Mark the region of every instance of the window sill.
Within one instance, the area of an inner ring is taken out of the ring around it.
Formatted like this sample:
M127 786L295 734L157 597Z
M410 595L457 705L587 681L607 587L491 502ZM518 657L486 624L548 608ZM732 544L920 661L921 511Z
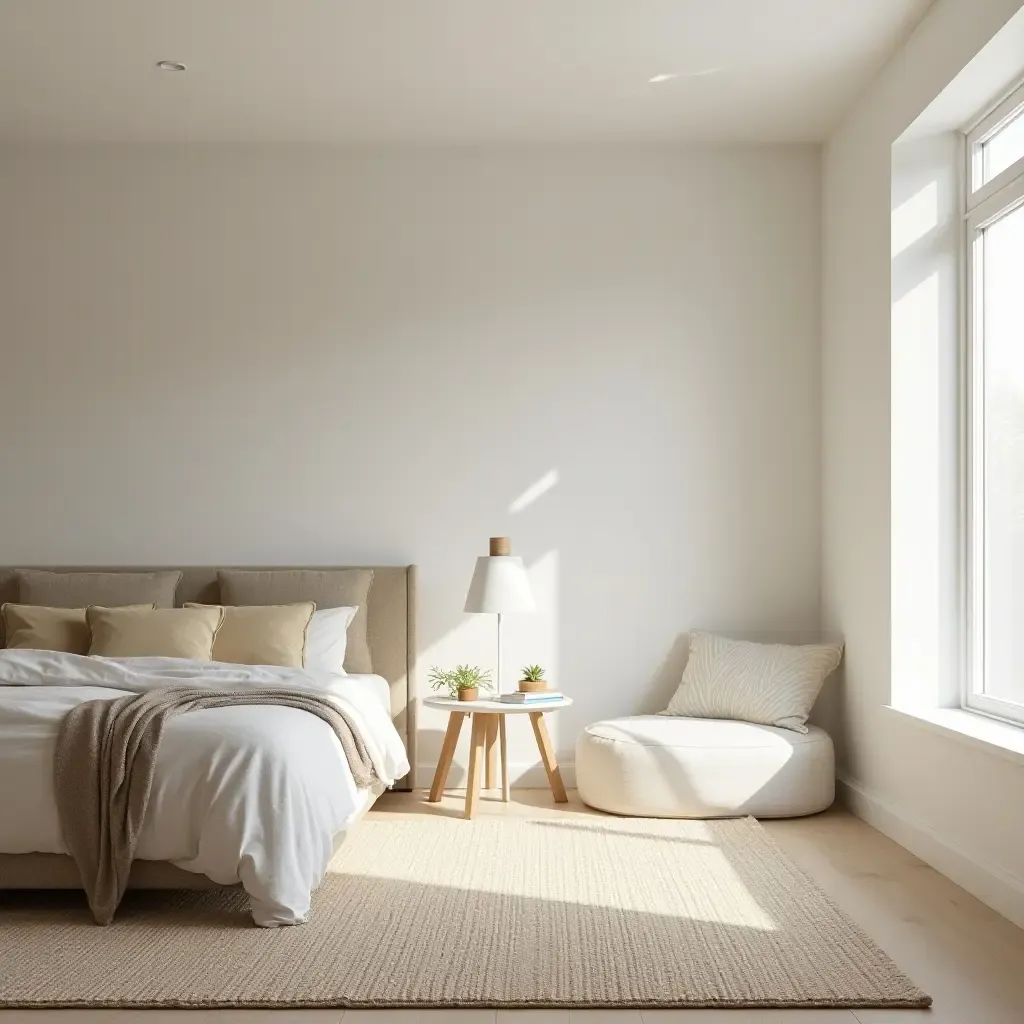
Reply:
M887 705L887 710L911 721L927 729L1015 763L1024 765L1024 728L996 720L958 708L900 708Z

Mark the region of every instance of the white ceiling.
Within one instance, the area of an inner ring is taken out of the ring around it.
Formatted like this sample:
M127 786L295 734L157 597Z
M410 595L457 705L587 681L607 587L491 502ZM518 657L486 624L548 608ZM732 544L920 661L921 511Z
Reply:
M0 139L390 142L649 140L820 140L895 45L922 16L931 0L0 0ZM156 70L159 59L187 63L184 74ZM655 75L675 75L656 85L647 81Z

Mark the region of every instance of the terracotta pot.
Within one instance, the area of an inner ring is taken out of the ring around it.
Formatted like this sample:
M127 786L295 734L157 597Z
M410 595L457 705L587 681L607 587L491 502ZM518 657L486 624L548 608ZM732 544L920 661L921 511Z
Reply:
M549 688L546 680L520 680L518 684L518 688L520 692L536 692L545 691Z
M458 701L468 702L477 700L479 691L477 687L473 687L471 688L463 688L458 690Z

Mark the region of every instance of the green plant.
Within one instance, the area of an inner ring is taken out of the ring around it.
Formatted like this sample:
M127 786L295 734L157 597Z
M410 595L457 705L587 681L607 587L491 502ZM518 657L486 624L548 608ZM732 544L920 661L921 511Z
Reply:
M483 690L491 690L490 672L471 665L457 665L453 670L443 670L434 665L430 670L428 677L432 690L447 690L450 697L457 698L459 690L477 688Z
M521 678L525 681L544 681L544 670L542 666L538 665L528 665L523 668Z

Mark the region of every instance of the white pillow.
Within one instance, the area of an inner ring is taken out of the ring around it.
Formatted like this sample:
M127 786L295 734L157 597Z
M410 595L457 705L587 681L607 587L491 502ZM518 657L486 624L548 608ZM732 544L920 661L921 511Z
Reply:
M308 669L326 671L338 674L345 674L344 664L347 644L347 631L359 608L346 607L315 609L307 631L303 659L303 666Z
M663 715L737 720L807 732L806 720L825 679L840 663L843 645L807 645L803 646L769 645L733 640L694 630L691 634L689 657L680 686Z

